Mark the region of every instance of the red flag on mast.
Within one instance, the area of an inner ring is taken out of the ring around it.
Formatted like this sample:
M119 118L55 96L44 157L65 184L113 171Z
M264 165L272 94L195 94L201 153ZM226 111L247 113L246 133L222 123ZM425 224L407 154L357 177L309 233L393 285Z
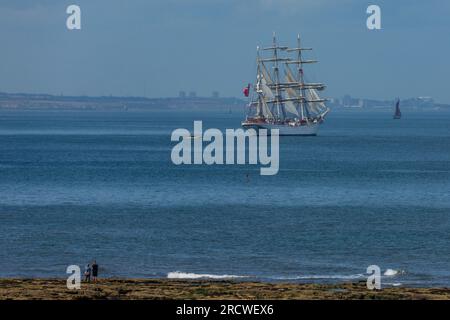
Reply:
M243 94L246 96L244 97L248 97L250 92L250 84L248 84L248 86L243 89Z

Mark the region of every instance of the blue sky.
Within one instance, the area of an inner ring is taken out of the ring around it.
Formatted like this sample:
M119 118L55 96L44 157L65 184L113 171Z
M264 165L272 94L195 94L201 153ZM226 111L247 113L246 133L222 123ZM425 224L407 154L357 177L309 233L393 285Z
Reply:
M273 30L283 44L295 44L296 34L300 33L305 45L314 47L313 57L321 62L304 70L312 79L327 83L326 96L338 97L348 93L354 96L373 98L387 98L421 96L431 96L442 102L450 102L449 78L450 72L450 18L450 0L415 1L411 0L368 1L360 0L122 0L18 0L0 0L0 35L2 42L0 53L0 91L13 92L40 92L71 95L135 95L153 97L177 95L179 90L197 91L198 95L209 96L215 89L223 96L241 96L242 86L254 79L256 45L270 43ZM71 4L78 4L82 11L82 31L68 31L66 27L66 7ZM366 9L369 4L378 4L382 11L382 31L369 31L366 27Z

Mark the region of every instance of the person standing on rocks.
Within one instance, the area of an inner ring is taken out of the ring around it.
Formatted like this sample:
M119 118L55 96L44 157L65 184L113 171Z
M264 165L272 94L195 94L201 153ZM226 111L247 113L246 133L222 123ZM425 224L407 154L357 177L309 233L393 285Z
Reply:
M92 271L90 264L87 264L85 268L85 272L84 274L85 278L85 282L90 282L91 278L91 269Z
M93 282L97 282L98 272L98 265L94 259L94 261L92 265L92 272Z

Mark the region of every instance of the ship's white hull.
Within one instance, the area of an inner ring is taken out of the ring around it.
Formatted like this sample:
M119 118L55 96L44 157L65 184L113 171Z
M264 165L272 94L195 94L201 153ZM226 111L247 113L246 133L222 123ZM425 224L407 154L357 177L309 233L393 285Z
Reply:
M296 126L283 125L279 124L257 123L247 123L245 122L241 125L246 129L252 128L256 130L261 129L266 129L270 132L271 129L279 129L279 135L284 136L316 136L319 128L320 123L315 123L306 125Z

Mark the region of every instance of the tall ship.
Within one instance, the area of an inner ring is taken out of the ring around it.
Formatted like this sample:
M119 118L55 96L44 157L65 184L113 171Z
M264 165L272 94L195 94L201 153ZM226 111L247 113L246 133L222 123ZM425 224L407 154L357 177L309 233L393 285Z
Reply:
M395 106L395 112L393 118L394 119L401 119L402 113L401 115L400 104L400 100L398 99Z
M257 48L256 71L256 84L244 88L244 95L248 97L250 101L246 108L246 119L242 124L243 128L264 129L279 129L279 135L315 136L330 109L325 105L326 99L321 99L318 92L325 89L325 84L308 82L304 72L304 65L318 62L317 60L305 59L303 56L305 51L309 51L313 49L301 47L300 35L297 36L297 47L279 46L274 33L272 45L268 47Z

